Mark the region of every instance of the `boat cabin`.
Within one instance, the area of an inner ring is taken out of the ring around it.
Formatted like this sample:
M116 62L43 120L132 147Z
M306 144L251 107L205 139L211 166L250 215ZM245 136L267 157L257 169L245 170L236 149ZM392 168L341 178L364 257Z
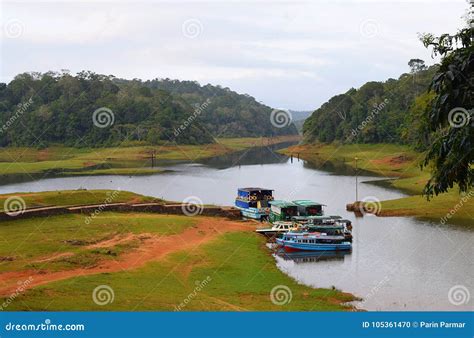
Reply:
M269 208L269 202L273 200L273 190L255 187L251 187L249 188L239 188L237 196L235 201L235 205L240 208Z
M314 234L319 234L325 236L343 236L344 232L344 227L339 225L327 226L322 225L324 226L308 226L308 232Z
M273 223L277 221L291 221L294 216L297 216L298 210L297 205L291 202L280 200L275 200L270 202L270 206L271 206L270 210L269 221Z
M298 212L299 216L322 216L323 214L323 206L326 206L325 205L314 201L308 200L296 200L292 202L297 205L298 209Z

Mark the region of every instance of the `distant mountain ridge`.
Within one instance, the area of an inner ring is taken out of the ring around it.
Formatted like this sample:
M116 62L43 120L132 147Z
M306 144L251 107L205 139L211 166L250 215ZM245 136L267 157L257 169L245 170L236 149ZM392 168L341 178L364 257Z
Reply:
M299 121L307 119L308 117L312 115L313 111L301 111L289 110L292 116L292 120L295 121Z
M305 121L308 117L312 115L312 111L299 111L289 110L290 114L291 114L293 123L294 125L297 129L300 134L303 134L303 126Z

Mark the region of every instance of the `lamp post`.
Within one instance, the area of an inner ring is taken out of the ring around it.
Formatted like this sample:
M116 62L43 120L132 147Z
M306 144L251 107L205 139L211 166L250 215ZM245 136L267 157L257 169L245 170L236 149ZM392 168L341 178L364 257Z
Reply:
M355 190L356 198L355 200L357 203L358 199L358 163L357 161L359 160L358 157L356 157L354 158L355 162Z

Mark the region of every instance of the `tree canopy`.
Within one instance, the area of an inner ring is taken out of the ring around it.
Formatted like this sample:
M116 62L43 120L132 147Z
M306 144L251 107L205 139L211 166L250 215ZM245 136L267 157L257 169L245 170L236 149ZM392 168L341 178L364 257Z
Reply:
M433 101L427 113L428 127L433 136L433 141L430 145L423 165L432 168L432 176L425 188L425 194L430 195L445 192L457 184L461 191L466 191L472 186L474 178L472 165L474 157L474 123L473 119L474 107L474 28L464 28L455 35L444 34L438 37L428 34L422 35L422 40L425 46L433 48L433 53L441 55L441 63L429 87L435 94Z

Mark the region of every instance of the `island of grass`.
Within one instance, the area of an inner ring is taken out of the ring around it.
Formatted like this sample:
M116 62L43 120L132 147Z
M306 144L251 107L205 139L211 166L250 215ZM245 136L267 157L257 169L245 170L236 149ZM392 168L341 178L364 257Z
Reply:
M414 216L426 219L436 223L451 223L466 226L473 226L472 220L474 216L474 194L460 194L456 187L446 193L434 196L429 201L422 193L423 188L430 176L428 168L422 171L419 166L425 154L416 152L408 146L391 144L324 144L316 143L314 144L303 144L287 148L281 151L288 155L299 156L316 166L323 167L328 164L335 167L350 168L348 174L355 175L356 157L359 174L364 172L373 174L386 180L376 182L402 191L411 196L394 200L382 201L378 216Z
M38 218L14 219L0 222L0 237L3 241L0 251L0 306L7 311L22 310L105 310L228 311L266 310L271 311L330 311L353 310L347 303L355 300L354 296L335 289L315 289L299 284L278 269L263 237L255 233L255 224L251 222L237 221L216 217L169 215L150 213L101 212L86 223L87 215L71 214ZM56 202L63 204L97 204L112 191L78 191L74 192L54 192L23 195L31 204L46 205ZM152 198L124 192L121 201L148 201ZM96 298L101 288L109 292L108 299ZM2 201L9 197L1 195ZM22 292L16 291L21 286Z

